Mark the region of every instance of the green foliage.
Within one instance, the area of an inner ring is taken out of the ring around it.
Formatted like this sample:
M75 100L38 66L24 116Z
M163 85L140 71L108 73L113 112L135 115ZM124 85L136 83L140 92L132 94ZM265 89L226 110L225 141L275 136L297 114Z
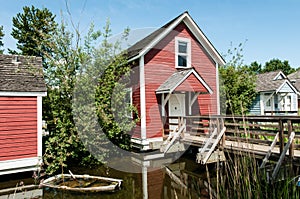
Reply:
M253 101L256 95L255 86L255 74L251 71L247 67L242 65L243 60L242 59L243 56L242 53L241 43L238 48L234 48L233 50L229 50L228 53L232 60L229 61L227 65L220 67L219 71L220 75L220 94L223 101L221 105L221 110L223 110L225 114L234 114L239 115L247 113L247 112Z
M52 36L55 32L57 25L55 21L55 16L47 8L39 9L32 6L31 7L25 6L23 9L23 13L19 13L12 19L13 23L13 27L11 35L17 40L17 48L21 51L20 54L24 55L39 56L44 59L44 68L45 66L45 53L51 53L52 49L48 44L52 38ZM17 52L9 49L9 53L17 53Z
M278 59L273 59L265 63L265 65L263 66L255 61L250 64L250 66L247 66L248 70L254 72L255 74L259 74L267 72L275 71L280 70L286 75L288 75L296 71L296 69L292 68L289 64L287 60L283 61L282 61Z
M249 65L251 66L246 66L246 68L249 72L253 72L254 74L258 74L262 73L263 70L261 64L259 64L259 63L255 61L256 62L253 62Z
M44 158L46 164L48 165L47 172L52 173L70 164L70 162L76 162L88 165L102 161L107 157L109 152L106 147L108 143L105 135L122 148L128 149L130 145L130 138L127 134L127 130L132 128L133 124L124 123L124 118L121 118L123 126L116 122L113 116L113 107L126 106L122 104L126 92L122 92L125 86L123 81L119 82L119 78L123 75L127 75L130 68L127 63L125 55L119 51L120 47L119 43L109 43L108 40L110 33L109 23L105 26L103 34L99 31L94 31L94 25L92 24L88 33L81 45L82 36L78 34L73 34L67 30L66 24L62 20L61 25L53 35L51 41L48 45L52 50L51 54L46 53L49 67L45 71L45 76L48 88L48 95L44 102L44 116L51 128L49 138L46 143L46 148ZM100 36L104 37L99 48L94 47ZM105 134L100 134L103 130ZM110 105L115 102L114 106ZM115 113L119 113L118 109Z
M2 41L5 34L4 34L3 30L3 26L0 26L0 54L3 54L4 50L2 48L4 45Z
M283 61L282 61L278 59L273 59L268 62L266 62L264 67L262 71L263 72L268 72L273 71L280 70L286 75L288 75L296 71L295 69L290 66L287 60Z
M217 174L218 178L217 182L218 198L239 198L237 199L254 198L299 198L299 189L296 185L296 178L292 178L293 173L290 167L290 171L288 171L288 174L285 179L278 181L273 182L269 179L265 169L259 169L259 161L254 158L253 154L246 154L248 155L242 154L232 155L228 154L228 158L223 167L218 166Z
M49 67L45 71L45 77L48 89L48 94L44 101L44 117L52 129L50 129L50 136L46 143L46 148L44 158L46 164L48 165L47 172L52 173L59 169L59 167L64 167L70 157L74 159L83 148L80 144L80 140L78 139L76 130L73 119L72 110L72 98L76 75L76 71L78 68L80 63L78 47L73 45L73 34L67 31L64 22L62 22L61 27L53 35L53 39L51 43L49 43L53 52L51 55L47 54L48 64Z
M96 101L97 115L99 118L99 122L102 129L109 139L116 145L123 149L130 149L130 137L128 133L134 126L138 119L137 117L133 120L127 116L128 111L132 111L136 113L136 109L127 104L125 100L126 94L126 86L129 82L129 77L131 68L127 61L126 53L121 51L119 42L114 44L109 42L108 37L112 34L108 22L104 30L103 39L100 49L96 51L95 58L95 66L99 67L103 69L103 73L98 80L98 85L96 89ZM126 39L128 33L128 29L125 29L122 40Z

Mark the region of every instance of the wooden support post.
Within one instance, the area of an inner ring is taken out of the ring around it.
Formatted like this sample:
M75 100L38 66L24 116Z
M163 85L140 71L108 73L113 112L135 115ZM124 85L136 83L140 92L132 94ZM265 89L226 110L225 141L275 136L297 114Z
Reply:
M223 150L225 147L225 133L226 135L225 131L224 134L223 134L220 146ZM225 127L224 123L225 123L223 118L221 117L219 118L220 122L220 126L219 127L220 130L219 133L221 130L222 129Z
M289 150L289 157L292 159L294 156L294 141L292 140ZM290 137L293 129L292 128L292 124L291 120L289 120L287 121L288 127L288 137Z
M280 152L281 153L283 152L284 144L284 129L282 120L279 120L279 138Z

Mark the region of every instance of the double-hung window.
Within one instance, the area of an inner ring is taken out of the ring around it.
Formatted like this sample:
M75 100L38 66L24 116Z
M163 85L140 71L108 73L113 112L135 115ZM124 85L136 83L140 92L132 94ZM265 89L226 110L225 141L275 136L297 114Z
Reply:
M190 39L186 38L176 37L175 40L175 52L176 68L187 68L191 67L191 43Z

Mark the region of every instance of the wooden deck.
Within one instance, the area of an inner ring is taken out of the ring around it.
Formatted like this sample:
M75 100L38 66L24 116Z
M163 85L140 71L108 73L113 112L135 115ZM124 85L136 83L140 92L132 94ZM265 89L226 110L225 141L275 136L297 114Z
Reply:
M180 134L180 140L187 144L197 146L201 149L208 139L210 134L216 129L222 130L225 126L226 130L220 142L218 143L217 148L221 150L235 152L242 152L251 153L264 158L269 153L269 158L270 156L279 158L282 153L285 153L285 156L293 160L299 160L300 156L300 117L296 116L252 116L238 117L216 116L189 116L185 117L177 117L179 122L181 122L180 127L184 124L186 128L184 132ZM175 125L166 123L165 126L165 134L168 134L168 125ZM293 135L290 144L288 141L292 134ZM170 121L167 117L165 121Z

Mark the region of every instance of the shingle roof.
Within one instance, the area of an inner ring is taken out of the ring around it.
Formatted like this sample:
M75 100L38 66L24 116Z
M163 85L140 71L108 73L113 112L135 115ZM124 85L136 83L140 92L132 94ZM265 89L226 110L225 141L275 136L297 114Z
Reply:
M0 91L11 92L45 92L47 91L45 83L43 76L42 65L42 59L38 57L27 56L13 55L0 55Z
M174 73L162 84L160 86L156 91L157 92L171 92L175 89L179 82L181 82L185 77L186 79L187 74L191 72L192 69L188 69L186 70L178 71Z
M289 75L288 76L289 79L298 90L300 90L300 70L297 71Z
M135 43L135 44L128 48L127 51L128 58L131 58L136 56L147 46L158 36L166 29L175 21L185 13L183 13L181 14L172 20L170 21L160 28L149 34L149 35Z
M281 71L271 71L273 72L262 73L264 74L259 74L257 75L256 86L256 91L260 92L263 91L275 91L287 80L286 78L280 79L278 79L274 80L275 77L278 76L279 73L281 73Z
M176 88L178 86L184 81L187 79L190 74L196 74L195 70L192 68L188 69L185 69L174 72L164 83L160 85L158 89L157 88L156 93L169 93L173 92ZM208 93L212 91L206 83L201 77L197 77L198 79L203 85L207 91Z

